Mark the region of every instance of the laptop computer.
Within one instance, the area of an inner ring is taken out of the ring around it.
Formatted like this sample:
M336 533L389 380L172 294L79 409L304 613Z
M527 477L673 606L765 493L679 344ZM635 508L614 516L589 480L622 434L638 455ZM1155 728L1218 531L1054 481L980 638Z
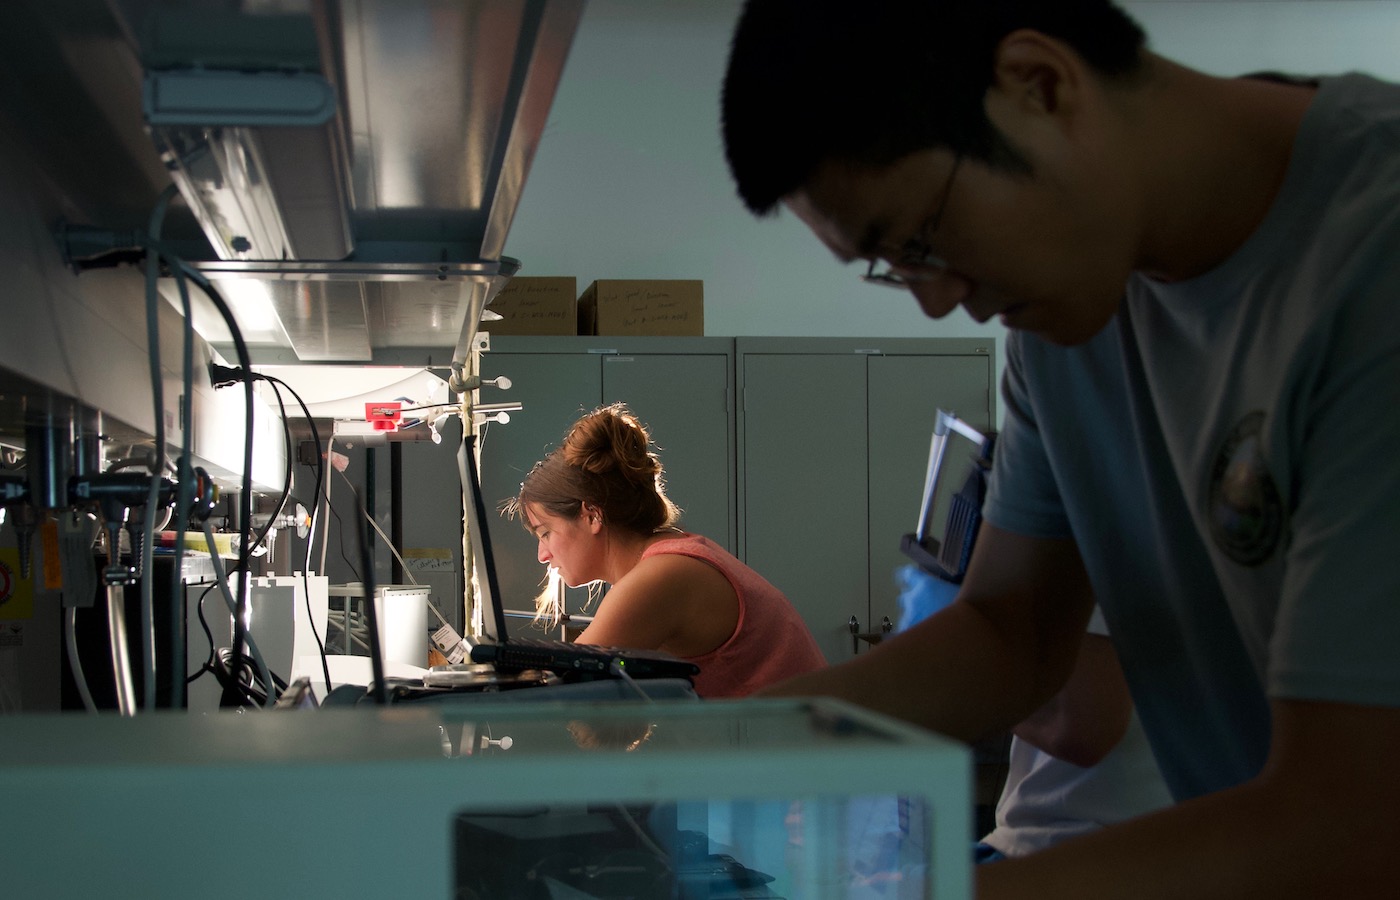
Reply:
M493 664L499 671L543 670L579 680L629 676L633 678L691 678L701 670L694 664L663 651L600 646L557 640L510 638L501 598L489 532L487 512L474 459L475 435L467 435L459 449L458 460L461 478L471 496L466 509L474 562L477 568L482 608L483 634L464 638L472 662Z

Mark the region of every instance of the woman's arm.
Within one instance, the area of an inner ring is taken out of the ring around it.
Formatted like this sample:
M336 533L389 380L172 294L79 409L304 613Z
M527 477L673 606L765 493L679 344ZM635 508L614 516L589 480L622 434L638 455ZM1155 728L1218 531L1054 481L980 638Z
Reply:
M698 559L676 554L660 554L645 558L607 591L589 627L576 639L581 643L662 650L687 658L710 652L727 641L738 624L739 600L727 578L714 567Z

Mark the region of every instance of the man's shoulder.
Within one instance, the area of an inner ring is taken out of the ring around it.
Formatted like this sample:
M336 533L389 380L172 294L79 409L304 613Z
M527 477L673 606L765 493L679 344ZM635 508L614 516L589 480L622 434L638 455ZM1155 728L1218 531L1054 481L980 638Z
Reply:
M1059 345L1031 332L1012 330L1005 336L1005 348L1008 361L1014 360L1018 365L1032 367L1043 377L1052 377L1057 373L1068 378L1090 377L1105 365L1117 365L1121 349L1120 312L1108 320L1100 331L1087 341L1071 346Z
M1352 180L1346 173L1358 172L1373 180L1381 173L1388 172L1393 180L1400 182L1400 115L1400 85L1359 73L1351 73L1320 79L1316 97L1303 123L1298 152L1310 157L1314 154L1321 158L1315 161L1326 166L1329 158L1336 166L1337 184L1342 188Z

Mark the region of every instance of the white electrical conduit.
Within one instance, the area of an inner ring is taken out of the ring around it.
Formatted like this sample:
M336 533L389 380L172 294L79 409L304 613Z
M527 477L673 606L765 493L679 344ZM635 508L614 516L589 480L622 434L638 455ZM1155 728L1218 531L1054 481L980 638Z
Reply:
M64 612L65 638L71 671L85 708L89 712L96 712L97 710L89 689L78 653L76 638L76 607L67 607Z
M111 655L119 710L122 716L134 716L136 711L134 683L130 667L128 639L125 620L124 586L115 584L107 586L107 605Z
M325 574L326 557L329 540L329 530L331 506L331 479L328 473L324 479L325 504L327 513L323 520L322 546L319 569L315 570ZM324 465L333 468L332 459L334 436L327 439Z

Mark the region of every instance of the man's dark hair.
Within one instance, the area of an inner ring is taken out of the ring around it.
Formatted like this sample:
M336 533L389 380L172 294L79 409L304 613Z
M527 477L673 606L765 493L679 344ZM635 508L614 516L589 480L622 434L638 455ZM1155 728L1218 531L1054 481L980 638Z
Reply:
M1129 75L1140 67L1146 37L1137 22L1106 0L748 0L735 29L722 94L722 130L730 168L745 205L757 215L770 214L784 197L806 185L823 162L880 167L920 150L941 145L996 166L1024 170L1029 167L988 120L982 103L992 80L995 49L1003 36L1023 27L1063 40L1100 74L1111 78Z

